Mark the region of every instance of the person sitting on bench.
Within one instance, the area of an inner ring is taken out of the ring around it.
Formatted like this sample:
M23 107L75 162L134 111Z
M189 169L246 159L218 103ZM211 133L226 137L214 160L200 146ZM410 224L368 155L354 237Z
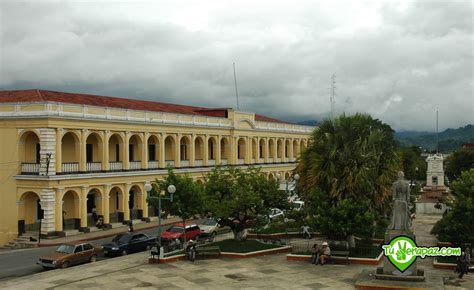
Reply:
M330 259L331 255L331 251L329 246L327 242L323 242L322 245L320 260L322 266L323 265Z
M315 243L312 248L311 250L312 254L311 259L311 264L313 264L317 265L319 262L321 250L320 246L316 243Z

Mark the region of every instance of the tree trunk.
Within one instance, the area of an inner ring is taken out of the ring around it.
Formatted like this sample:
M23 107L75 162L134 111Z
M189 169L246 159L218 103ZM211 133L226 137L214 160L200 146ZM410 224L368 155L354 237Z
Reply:
M350 249L351 248L355 248L355 236L353 235L349 235L347 238L348 244Z
M235 229L233 230L234 238L235 240L240 241L245 240L246 236L246 229Z

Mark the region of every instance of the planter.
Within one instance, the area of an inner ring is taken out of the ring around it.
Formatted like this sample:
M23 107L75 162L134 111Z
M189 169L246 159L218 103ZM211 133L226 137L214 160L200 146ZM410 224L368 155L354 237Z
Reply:
M292 247L290 246L285 246L283 247L276 248L246 253L242 253L226 252L221 252L221 256L228 258L249 258L253 257L269 255L271 254L286 253L291 252Z
M335 264L348 264L369 265L378 265L382 261L383 253L382 251L379 256L376 258L363 258L349 257L348 260L344 257L333 256L331 257ZM311 256L309 255L296 255L290 254L288 255L287 256L287 261L298 261L310 263Z

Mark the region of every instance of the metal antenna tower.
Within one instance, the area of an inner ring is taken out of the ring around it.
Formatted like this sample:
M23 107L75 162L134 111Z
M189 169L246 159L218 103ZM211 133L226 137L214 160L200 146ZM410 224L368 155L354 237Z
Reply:
M331 95L330 99L331 119L333 119L334 121L335 115L334 117L335 111L335 97L336 85L335 87L336 81L336 75L333 73L331 77Z
M237 110L239 110L240 109L239 104L238 92L237 85L236 74L235 65L235 61L233 64L234 76L235 88L236 98Z

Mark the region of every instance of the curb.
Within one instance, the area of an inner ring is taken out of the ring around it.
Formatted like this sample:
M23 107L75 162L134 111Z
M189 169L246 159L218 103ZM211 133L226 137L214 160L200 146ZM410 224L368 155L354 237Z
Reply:
M38 244L37 248L38 247L43 247L58 246L65 243L72 242L80 242L96 240L110 237L115 236L119 234L129 232L125 229L122 231L113 233L109 233L104 235L94 237L84 238L80 238L76 240L72 240L65 242L58 243L54 243ZM158 225L151 225L149 226L133 230L135 231L133 232L138 232L158 227ZM174 225L172 224L181 223L178 221L174 221L176 222L171 222L163 224L161 224L161 226Z
M382 251L377 258L362 258L350 257L346 260L345 258L336 256L332 257L333 261L337 264L346 264L351 265L349 264L366 265L379 265L382 259L383 253ZM285 257L287 257L287 261L292 261L309 262L312 256L308 255L296 255L290 254Z

